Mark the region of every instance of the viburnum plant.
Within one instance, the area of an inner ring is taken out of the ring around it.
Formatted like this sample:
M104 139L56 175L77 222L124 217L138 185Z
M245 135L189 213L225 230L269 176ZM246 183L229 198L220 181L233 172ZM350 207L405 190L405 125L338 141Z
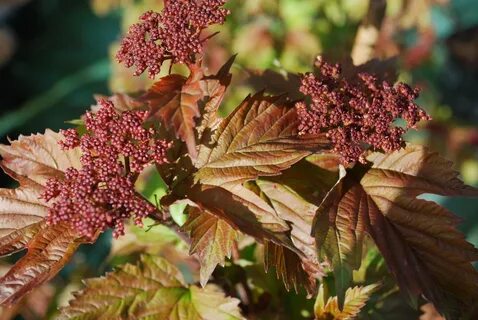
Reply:
M263 91L249 95L225 118L218 113L232 79L233 56L216 74L209 74L202 61L210 25L223 23L229 13L223 0L168 0L161 12L145 12L123 38L117 58L137 76L147 71L152 79L164 68L169 68L169 74L157 80L149 90L129 96L121 93L102 98L70 129L21 137L0 148L2 169L20 184L17 189L0 189L0 255L4 256L26 249L26 253L0 280L0 301L4 305L15 303L31 290L51 279L64 267L81 244L95 242L101 233L111 227L115 238L122 238L129 220L142 228L145 217L169 228L190 244L190 253L200 264L199 287L164 257L144 253L137 264L125 264L102 278L86 280L84 289L75 294L69 305L60 309L59 319L259 319L253 307L265 303L264 295L238 294L215 271L217 265L244 264L239 243L246 238L261 244L266 272L273 267L287 290L305 291L310 298L317 298L309 319L350 319L358 316L369 298L386 283L379 281L366 285L356 279L376 246L404 296L414 304L430 302L448 319L459 319L467 314L478 296L478 275L471 263L478 259L478 252L455 227L460 220L446 209L418 196L425 194L452 196L478 196L478 190L463 184L450 162L424 147L406 143L401 136L422 121L432 118L414 102L420 92L404 83L396 83L380 74L380 61L353 67L332 63L319 55L311 73L297 75L298 84L291 80L281 95L270 95ZM150 171L155 169L167 186L166 194L152 204L142 194L137 181L147 180ZM188 220L181 226L173 219L172 207L184 205ZM171 73L174 64L186 65L189 75ZM246 294L251 286L246 279L240 283Z

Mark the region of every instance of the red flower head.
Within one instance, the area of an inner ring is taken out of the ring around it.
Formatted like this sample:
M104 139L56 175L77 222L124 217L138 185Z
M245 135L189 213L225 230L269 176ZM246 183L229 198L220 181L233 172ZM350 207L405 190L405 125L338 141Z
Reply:
M195 62L195 55L202 52L202 46L205 39L201 39L202 30L213 24L223 24L229 11L223 8L226 0L167 0L161 13L150 11L143 14L140 18L140 22L131 26L126 36L122 41L117 57L118 61L122 62L128 67L136 66L135 75L139 75L148 69L151 78L160 72L161 65L169 59L173 63L182 63L191 64Z
M364 153L368 148L385 152L390 152L400 149L404 143L402 136L408 128L413 128L421 120L431 120L430 116L414 102L419 93L417 89L413 89L403 83L398 83L394 86L385 81L380 83L373 75L366 73L360 73L349 80L342 75L339 64L333 65L326 62L319 56L316 63L319 68L318 76L311 73L302 76L300 91L311 98L311 103L298 102L296 106L300 121L299 130L301 134L316 134L320 132L325 132L331 141L335 152L341 154L343 164L358 161L365 162ZM406 128L395 125L394 122L400 118L406 121Z
M64 149L80 147L83 153L81 160L82 167L78 170L73 168L68 169L63 180L52 179L48 181L42 197L47 201L54 200L49 212L48 221L53 224L63 221L71 222L85 237L93 238L96 233L110 227L115 229L114 233L116 237L124 233L124 220L134 216L135 223L141 225L141 220L154 211L156 208L134 191L134 182L137 175L147 165L153 163L161 164L167 161L166 156L170 143L157 139L157 133L155 127L145 128L144 121L147 115L145 111L134 110L121 113L117 113L112 103L106 100L99 100L101 107L97 113L90 112L86 113L85 122L87 132L80 137L73 128L62 132L66 139L60 143Z

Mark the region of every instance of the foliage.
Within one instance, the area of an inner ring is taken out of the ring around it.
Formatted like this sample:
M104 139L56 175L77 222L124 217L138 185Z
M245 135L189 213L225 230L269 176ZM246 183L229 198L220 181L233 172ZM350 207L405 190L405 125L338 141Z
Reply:
M185 1L165 1L161 12L149 11L128 31L121 43L117 58L137 76L146 71L156 79L149 89L98 97L96 105L72 123L75 127L57 133L48 129L42 134L23 136L0 147L1 168L20 185L15 189L0 189L0 254L4 256L27 250L0 280L0 303L6 306L16 303L31 290L50 280L66 265L82 244L96 241L109 228L114 228L115 243L124 245L113 249L112 259L118 266L103 277L85 280L83 289L73 294L68 306L59 307L59 319L252 319L281 318L349 319L379 315L393 296L401 307L405 304L396 294L396 285L413 306L429 303L448 319L459 319L470 314L478 296L478 273L471 264L478 259L478 251L456 227L460 220L450 211L422 196L430 194L448 196L478 196L478 190L462 182L452 163L425 147L402 141L404 132L430 117L415 102L419 92L403 83L393 84L391 61L372 60L363 65L333 64L320 55L313 71L305 75L270 71L251 73L251 77L266 88L247 95L230 113L223 110L229 91L236 89L233 76L236 57L225 58L215 74L209 71L205 44L217 45L205 31L211 24L222 24L230 13L235 20L233 7L223 8L224 0ZM284 295L283 287L273 287L264 274L257 275L257 265L281 279L286 291L293 289L299 298L282 311L278 298ZM177 212L187 215L186 223L178 225ZM288 5L302 14L309 9ZM300 305L303 310L294 311L292 305Z
M172 319L236 320L243 319L239 311L237 299L227 298L214 286L209 286L202 288L187 285L179 270L162 258L143 255L139 265L132 265L128 264L102 278L86 280L85 289L75 294L75 299L71 301L69 306L62 309L59 319L104 319L145 318Z

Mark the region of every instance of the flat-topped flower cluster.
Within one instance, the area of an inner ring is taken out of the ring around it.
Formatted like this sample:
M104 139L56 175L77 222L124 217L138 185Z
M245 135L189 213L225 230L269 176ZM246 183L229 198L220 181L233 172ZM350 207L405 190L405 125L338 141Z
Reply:
M370 149L387 153L398 150L404 146L403 134L410 128L414 128L419 121L431 119L429 115L414 102L419 93L417 89L410 88L407 84L401 83L393 85L385 81L380 82L376 77L368 73L359 73L352 77L346 77L342 74L340 65L328 63L318 56L316 64L319 70L318 74L309 73L302 75L300 91L311 99L309 105L302 101L295 104L300 120L299 130L301 134L316 134L325 131L333 146L333 151L341 155L343 163L350 163L356 161L365 162L364 151ZM395 120L402 118L406 123L405 127L395 125Z
M182 63L191 64L195 62L195 55L203 51L203 44L206 38L202 38L202 31L209 26L215 24L223 24L230 11L222 8L226 1L222 0L170 0L165 2L164 9L160 12L148 11L140 17L140 22L131 26L126 36L122 41L120 49L117 54L117 59L128 67L136 67L135 75L140 75L147 69L151 78L159 73L163 63L169 59L172 63Z
M167 162L166 153L170 146L169 142L157 138L158 134L153 126L146 128L144 122L148 114L146 111L136 110L127 111L120 114L115 110L113 103L107 100L99 100L100 108L97 113L88 112L85 117L86 132L80 136L75 129L62 130L65 140L60 142L62 148L67 149L80 147L82 152L80 169L70 168L66 171L64 179L50 179L47 184L42 197L47 201L53 200L48 217L48 222L54 224L64 221L71 223L80 233L92 239L98 231L102 231L109 227L114 228L114 233L116 237L124 233L124 220L133 217L136 224L141 225L142 219L157 209L137 193L134 188L134 183L137 176L147 165L154 163L161 164Z

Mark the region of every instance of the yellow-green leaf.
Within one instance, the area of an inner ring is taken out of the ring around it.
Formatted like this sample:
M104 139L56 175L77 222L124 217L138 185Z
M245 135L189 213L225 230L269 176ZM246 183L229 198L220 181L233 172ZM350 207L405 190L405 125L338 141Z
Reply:
M139 264L135 265L128 264L113 272L109 273L104 277L84 281L86 286L82 291L75 294L75 299L70 301L69 306L61 309L60 319L78 319L87 320L106 319L110 320L135 319L193 320L238 320L243 318L238 307L239 300L227 297L214 286L199 288L193 285L187 286L179 270L162 258L143 255Z
M189 217L186 223L182 228L190 233L191 241L190 254L197 254L201 263L200 278L201 285L205 286L210 276L218 264L224 266L225 261L225 257L230 258L235 241L237 237L237 232L225 221L205 211L192 207L189 211Z
M352 288L348 288L345 294L345 299L343 308L339 308L337 296L329 297L323 285L320 286L319 291L314 308L316 320L347 320L356 319L362 309L372 294L379 286L378 283L366 286L357 286Z

